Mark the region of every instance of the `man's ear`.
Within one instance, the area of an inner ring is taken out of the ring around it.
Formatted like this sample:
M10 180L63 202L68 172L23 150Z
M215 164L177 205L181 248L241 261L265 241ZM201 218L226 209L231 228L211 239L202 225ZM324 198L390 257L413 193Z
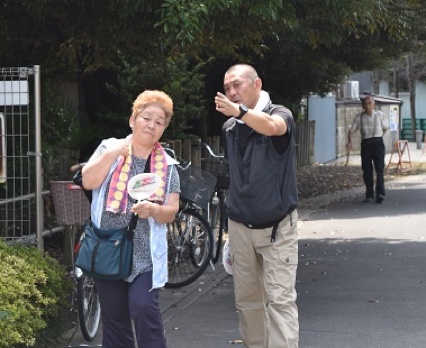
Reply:
M262 80L260 78L256 78L255 80L255 84L256 90L261 90L262 88Z

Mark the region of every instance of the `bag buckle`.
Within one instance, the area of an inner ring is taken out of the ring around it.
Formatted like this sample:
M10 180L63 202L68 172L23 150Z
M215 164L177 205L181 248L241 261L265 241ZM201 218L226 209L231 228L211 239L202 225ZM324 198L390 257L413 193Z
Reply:
M134 229L132 229L128 228L127 233L127 237L129 240L133 240L134 236Z

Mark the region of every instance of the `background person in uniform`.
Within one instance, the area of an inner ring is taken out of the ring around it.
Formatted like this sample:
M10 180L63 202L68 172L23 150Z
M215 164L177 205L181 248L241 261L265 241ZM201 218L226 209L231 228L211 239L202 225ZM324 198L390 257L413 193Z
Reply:
M225 155L229 162L230 184L226 199L226 206L229 219L229 239L233 254L233 262L232 267L241 336L245 346L252 348L297 348L299 335L298 310L296 304L297 295L295 287L298 258L297 212L296 208L298 202L295 163L294 122L291 112L285 106L272 104L268 93L262 90L262 82L254 68L248 65L238 64L229 68L224 77L224 85L225 95L218 92L215 98L216 110L229 117L223 127L225 143Z
M389 128L389 123L385 118L384 114L380 111L374 110L375 103L373 96L368 96L361 100L364 111L356 115L348 134L348 138L347 145L348 149L352 149L352 134L359 130L361 134L361 159L362 163L363 179L366 187L365 202L374 202L374 193L376 196L376 202L380 203L384 200L385 192L384 182L385 154L385 148L383 140L383 135ZM374 191L374 169L376 173L376 185Z

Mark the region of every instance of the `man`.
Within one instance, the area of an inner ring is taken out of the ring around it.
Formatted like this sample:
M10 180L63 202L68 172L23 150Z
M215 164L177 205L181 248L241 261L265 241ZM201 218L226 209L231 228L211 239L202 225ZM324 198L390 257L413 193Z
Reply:
M241 336L246 348L298 348L299 328L295 285L298 259L297 212L297 191L295 165L294 123L291 111L281 105L272 105L268 93L262 90L262 82L254 68L248 65L238 64L229 68L224 77L225 95L218 92L215 98L216 110L229 117L223 127L225 143L225 152L229 162L230 184L226 199L227 212L229 219L229 239L234 258L232 268L234 279L236 305L238 310Z
M364 110L356 116L348 133L347 149L351 149L352 145L352 134L359 130L361 134L361 155L363 178L366 188L365 203L374 202L374 178L373 165L376 172L376 184L375 191L377 203L382 203L385 195L384 180L384 172L385 148L383 140L383 135L389 128L389 123L382 112L374 110L375 103L373 96L367 96L362 101L362 106Z

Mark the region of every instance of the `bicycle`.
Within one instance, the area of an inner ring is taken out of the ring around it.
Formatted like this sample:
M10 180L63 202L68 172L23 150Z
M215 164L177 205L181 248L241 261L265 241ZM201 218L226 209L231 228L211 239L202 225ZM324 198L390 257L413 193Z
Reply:
M86 219L87 216L82 217L78 216L74 217L68 215L78 215L75 211L80 211L84 210L86 215L90 215L90 205L83 209L83 200L89 199L84 202L87 205L91 198L88 191L84 191L80 182L77 180L78 174L84 164L80 163L71 167L69 171L77 172L74 176L73 181L63 181L51 182L52 194L53 195L58 222L67 225L71 226L70 242L71 250L71 268L70 275L74 282L74 286L71 298L71 311L77 311L78 323L68 342L68 347L82 347L82 345L76 346L69 346L79 326L84 339L90 343L96 336L100 327L101 310L98 293L97 293L93 278L84 274L81 269L74 264L74 258L78 250L79 243L75 244L75 238L79 226L83 224L82 220Z
M78 319L82 335L86 341L91 342L96 336L99 328L101 311L99 299L94 282L93 278L84 275L80 268L79 268L73 264L73 268L70 274L75 284L71 301L72 301L72 310L75 310L74 306L77 305ZM77 330L77 326L69 341L70 343ZM69 348L74 347L81 347L81 345L77 346L72 346L68 345Z
M208 212L207 210L208 220L212 229L214 244L212 257L212 261L215 265L219 259L223 240L223 236L228 230L228 221L226 212L225 201L226 190L229 188L229 171L227 162L223 155L216 155L207 143L201 143L198 145L207 150L209 156L201 158L202 168L217 178L217 180L212 198L210 202Z
M213 250L213 235L209 224L203 215L203 210L207 210L216 182L216 178L199 168L192 167L191 162L183 163L177 166L179 171L181 186L181 192L180 196L181 206L173 222L167 224L168 260L168 267L169 277L168 281L165 285L166 288L176 288L188 285L200 277L210 263ZM176 159L174 151L166 145L164 145L167 152Z

